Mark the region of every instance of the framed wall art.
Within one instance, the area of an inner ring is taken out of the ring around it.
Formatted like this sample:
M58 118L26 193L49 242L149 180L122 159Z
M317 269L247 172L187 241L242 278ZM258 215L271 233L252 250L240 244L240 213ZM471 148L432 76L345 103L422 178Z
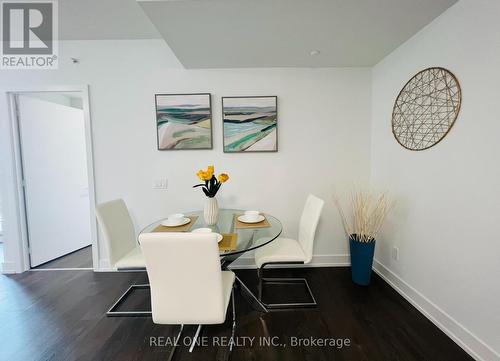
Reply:
M278 148L277 115L277 96L246 96L244 97L222 97L223 126L223 134L224 152L228 153L239 152L276 152Z
M204 149L212 149L212 124L211 97L209 93L200 93L196 94L155 94L157 141L158 150Z

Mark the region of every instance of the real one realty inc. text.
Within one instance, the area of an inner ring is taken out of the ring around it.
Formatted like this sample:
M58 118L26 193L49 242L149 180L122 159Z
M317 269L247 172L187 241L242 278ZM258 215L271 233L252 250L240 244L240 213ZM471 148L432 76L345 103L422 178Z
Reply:
M339 349L346 347L350 347L352 341L348 338L328 338L291 336L285 339L277 336L259 337L241 336L232 338L224 336L216 337L212 337L204 336L197 339L187 336L179 338L164 336L151 336L149 339L149 347L190 346L194 343L196 347L207 347L214 346L229 347L232 342L233 347L323 347L329 347Z

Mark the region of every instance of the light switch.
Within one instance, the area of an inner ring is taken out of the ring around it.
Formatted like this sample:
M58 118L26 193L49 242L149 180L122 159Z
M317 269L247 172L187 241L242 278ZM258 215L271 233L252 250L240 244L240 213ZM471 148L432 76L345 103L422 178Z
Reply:
M167 179L165 178L154 178L152 184L152 188L155 189L167 189L168 183Z

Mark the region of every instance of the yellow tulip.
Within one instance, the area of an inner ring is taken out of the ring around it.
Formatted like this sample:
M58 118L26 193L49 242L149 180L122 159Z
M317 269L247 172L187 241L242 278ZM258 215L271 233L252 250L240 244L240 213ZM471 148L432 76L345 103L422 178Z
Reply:
M229 178L228 174L222 173L221 173L218 178L219 182L222 183L226 182Z
M205 173L208 179L206 180L210 180L214 174L214 167L212 166L208 166L207 171Z
M211 177L207 179L207 173L205 171L201 170L200 169L197 173L197 177L198 176L200 180L205 181L211 178Z

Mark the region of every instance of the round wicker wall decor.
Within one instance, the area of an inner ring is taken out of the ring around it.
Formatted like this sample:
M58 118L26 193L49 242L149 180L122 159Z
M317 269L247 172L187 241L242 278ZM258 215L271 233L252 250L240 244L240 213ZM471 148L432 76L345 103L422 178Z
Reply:
M434 67L420 71L407 82L400 92L394 104L392 118L392 131L397 141L406 149L417 151L428 149L440 142L452 128L460 110L461 102L461 90L460 85L455 75L448 70L440 67Z

